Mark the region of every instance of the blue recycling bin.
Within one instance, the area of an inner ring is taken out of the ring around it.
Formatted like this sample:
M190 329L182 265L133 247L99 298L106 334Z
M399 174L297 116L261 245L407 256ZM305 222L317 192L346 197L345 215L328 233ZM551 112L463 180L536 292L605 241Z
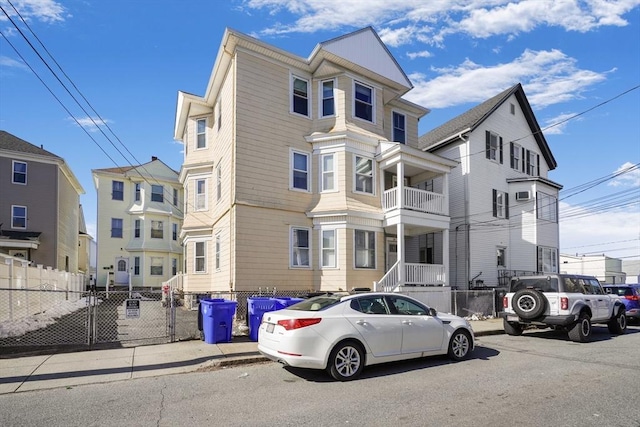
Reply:
M278 307L278 309L283 309L295 304L299 302L304 300L303 298L287 297L275 297L274 299L276 300Z
M222 299L212 298L200 299L200 305L202 317L202 324L204 336L204 341L209 344L213 344L221 342L231 342L232 336L233 320L238 302Z
M262 319L264 313L277 310L281 308L275 298L269 297L252 296L252 297L247 298L247 302L249 325L249 336L252 341L258 341L258 332Z

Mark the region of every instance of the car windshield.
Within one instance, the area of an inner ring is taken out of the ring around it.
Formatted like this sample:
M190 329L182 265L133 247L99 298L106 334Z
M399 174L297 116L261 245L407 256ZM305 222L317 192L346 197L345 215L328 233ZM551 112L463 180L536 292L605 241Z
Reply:
M286 308L290 310L309 311L319 311L330 306L339 302L342 296L332 295L324 295L322 296L318 296L307 299L290 306Z
M558 292L558 282L557 278L521 278L512 280L511 285L511 292L516 292L522 289L526 289L528 288L541 290L543 292Z

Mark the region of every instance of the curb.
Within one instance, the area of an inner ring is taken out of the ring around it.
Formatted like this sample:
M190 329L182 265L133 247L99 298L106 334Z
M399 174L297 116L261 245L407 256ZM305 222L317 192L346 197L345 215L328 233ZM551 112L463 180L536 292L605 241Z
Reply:
M490 330L486 331L474 332L474 336L477 337L484 336L501 335L505 333L505 331L503 330Z

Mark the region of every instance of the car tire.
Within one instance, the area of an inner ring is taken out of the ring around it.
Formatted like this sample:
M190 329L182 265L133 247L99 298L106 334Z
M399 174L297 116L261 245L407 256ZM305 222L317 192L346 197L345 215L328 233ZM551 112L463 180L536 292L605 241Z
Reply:
M512 307L516 314L520 317L527 320L533 320L539 317L544 313L545 309L546 300L544 296L540 291L529 289L522 289L515 293L512 299Z
M506 333L511 336L518 336L522 335L523 330L522 325L518 324L520 323L515 323L509 322L505 319L503 319L503 328L505 332Z
M364 367L365 360L362 348L358 343L351 341L339 343L333 350L330 355L327 369L332 378L338 381L347 381L355 379L360 375Z
M472 341L470 333L467 330L459 329L453 333L449 342L448 355L452 360L456 361L460 361L468 358L470 354L472 347Z
M626 316L624 308L620 308L615 316L612 317L608 323L608 328L611 334L618 335L624 334L626 330L627 326Z
M576 342L586 342L590 340L591 334L591 324L590 317L587 313L582 313L579 317L577 322L569 329L568 334L571 341Z

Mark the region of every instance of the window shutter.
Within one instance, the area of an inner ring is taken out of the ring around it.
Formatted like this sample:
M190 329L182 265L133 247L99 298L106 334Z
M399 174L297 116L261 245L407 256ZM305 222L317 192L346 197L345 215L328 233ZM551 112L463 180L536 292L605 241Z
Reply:
M486 149L485 151L487 160L488 159L490 159L490 133L489 131L485 131L486 135Z
M509 193L506 193L504 194L505 198L505 218L508 219L509 219Z
M503 164L503 139L501 136L499 139L499 152L500 150L499 156L500 164Z
M497 217L497 190L495 189L492 190L493 212L493 217Z
M523 146L521 149L521 168L522 172L525 172L525 150Z
M530 165L529 154L529 150L526 150L526 168L524 172L528 174L530 174Z
M538 155L536 155L537 165L537 176L540 176L540 156Z
M510 142L510 167L513 168L514 166L514 143L512 142Z

